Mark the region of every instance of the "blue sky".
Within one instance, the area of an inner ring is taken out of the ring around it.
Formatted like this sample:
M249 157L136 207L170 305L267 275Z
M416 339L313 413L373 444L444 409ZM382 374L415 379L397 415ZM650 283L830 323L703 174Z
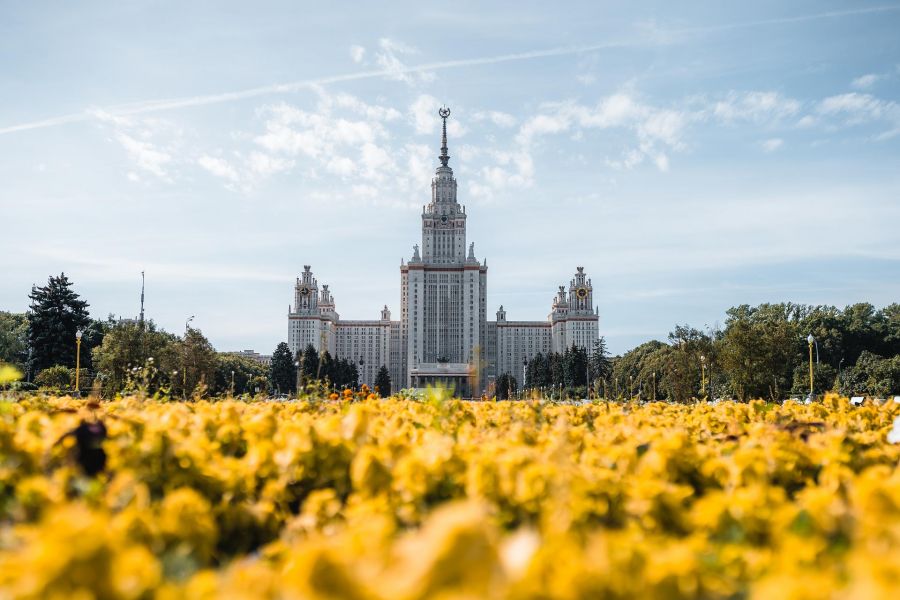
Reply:
M781 301L843 305L861 300L884 306L900 297L900 4L859 2L649 3L436 3L160 2L5 2L0 7L0 310L23 311L29 287L64 270L97 316L138 314L141 270L147 273L147 314L168 330L179 331L190 314L219 350L251 348L267 353L286 337L286 314L294 278L307 263L332 290L343 318L375 318L384 303L399 317L399 264L419 241L421 205L426 203L439 145L437 106L450 105L450 151L477 256L488 260L490 314L502 303L511 319L543 319L556 289L582 264L592 278L603 332L615 353L668 333L676 323L713 326L733 304Z

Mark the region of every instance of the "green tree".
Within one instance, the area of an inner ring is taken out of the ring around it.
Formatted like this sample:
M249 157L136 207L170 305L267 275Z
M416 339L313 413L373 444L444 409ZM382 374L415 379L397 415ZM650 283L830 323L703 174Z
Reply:
M612 364L605 339L602 335L593 344L589 358L589 366L591 378L594 380L608 381L612 374Z
M390 374L386 366L382 365L378 372L374 383L376 392L382 397L390 397L392 390L391 386L392 384Z
M317 379L321 381L326 381L337 387L341 386L346 378L346 365L334 360L328 350L321 353L318 365L318 375Z
M900 395L900 355L889 358L882 357L868 351L863 351L853 367L842 372L841 391L849 395L864 395L883 398L892 395Z
M28 337L28 322L26 314L0 311L0 363L4 362L12 365L24 371L26 366Z
M886 356L895 356L900 355L900 303L894 303L880 310L881 336L883 342Z
M304 385L316 380L320 377L319 362L319 354L312 344L308 344L299 359L300 364L301 378Z
M232 373L233 375L234 387L233 394L238 395L256 393L257 387L265 391L266 387L265 383L268 372L266 366L253 359L229 353L221 353L216 355L215 376L211 392L215 395L224 395L232 392Z
M767 398L779 401L792 386L794 369L798 360L802 341L797 321L791 318L794 307L788 304L764 304L754 308L744 305L729 310L722 342L721 361L723 367L727 372L732 391L743 400L754 398Z
M74 368L76 361L76 331L85 329L90 323L87 302L83 301L72 288L72 284L62 272L59 277L50 276L45 287L33 287L29 297L32 301L28 315L28 343L31 350L30 369L34 374L55 364ZM90 354L91 348L83 339L82 352Z
M269 373L269 384L274 393L283 393L288 394L296 391L296 383L297 375L296 370L290 349L286 342L281 342L277 346L272 356ZM304 352L304 366L307 353L308 352ZM308 349L313 347L309 345Z
M514 397L517 392L517 383L515 377L507 373L503 373L497 378L495 384L496 398L499 400L506 400Z
M565 375L565 379L564 383L566 387L581 387L587 385L588 354L586 350L573 344L571 347L566 350L563 360Z
M125 321L111 326L103 337L100 345L93 350L92 357L103 394L108 397L121 392L134 391L139 387L143 387L150 393L155 393L166 386L170 388L176 376L174 372L180 368L176 350L177 336L157 330L153 320L148 320L142 326L138 323Z
M628 398L632 394L636 394L641 384L642 376L647 370L646 364L650 355L667 345L657 340L653 340L642 344L624 354L615 361L613 367L613 388L618 388L620 396Z
M174 382L174 392L182 397L187 398L196 394L205 395L214 384L217 352L199 329L189 327L183 337L176 344L175 351L180 364L179 373Z

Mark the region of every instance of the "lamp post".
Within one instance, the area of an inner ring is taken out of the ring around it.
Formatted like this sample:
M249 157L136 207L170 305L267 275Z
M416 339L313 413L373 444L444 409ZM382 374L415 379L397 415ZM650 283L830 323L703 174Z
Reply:
M184 345L183 370L182 368L183 382L183 398L187 399L186 398L186 393L187 357L187 347L186 342ZM185 322L185 343L189 331L189 323L196 317L192 314Z
M629 387L628 392L629 396L629 400L633 398L634 397L633 390L633 375L629 375Z
M84 332L80 329L75 332L76 342L76 372L75 389L76 395L80 396L80 349L83 333Z
M839 367L838 386L838 390L839 392L843 384L842 377L842 365L844 361L844 358L842 357L839 362Z
M522 393L522 397L524 397L525 393L526 380L527 372L527 366L528 362L526 356L523 360L523 370L522 383L520 387Z
M654 371L652 374L652 401L655 402L657 398L656 389L656 374Z
M299 360L295 360L294 364L295 368L296 378L296 387L298 395L299 397L300 387L300 362Z
M810 333L807 338L809 351L809 364L810 386L810 395L809 393L810 401L813 397L814 389L814 381L813 358L813 346L815 339Z
M706 372L706 359L705 355L700 355L701 369L701 397L705 397L706 384L706 380L705 376Z
M234 395L235 383L234 379L235 377L235 371L231 369L231 394L232 398Z

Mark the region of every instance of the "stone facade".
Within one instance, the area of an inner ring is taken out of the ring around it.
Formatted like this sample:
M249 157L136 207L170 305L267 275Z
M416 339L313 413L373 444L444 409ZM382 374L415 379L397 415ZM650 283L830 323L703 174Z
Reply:
M461 396L479 396L496 376L507 372L521 381L524 362L538 353L561 352L573 345L590 349L599 335L597 310L593 304L593 287L580 266L567 289L561 285L546 321L508 321L502 305L494 321L487 321L487 261L476 259L474 245L466 240L466 208L457 201L457 182L450 167L446 133L447 109L442 109L443 129L440 163L432 182L431 198L421 213L422 240L408 261L401 261L400 321L393 321L386 305L379 320L341 321L327 285L319 286L308 265L295 283L294 304L289 309L288 345L295 354L310 344L320 351L328 350L333 356L357 361L361 382L372 386L382 364L389 368L394 390L440 383L453 386Z

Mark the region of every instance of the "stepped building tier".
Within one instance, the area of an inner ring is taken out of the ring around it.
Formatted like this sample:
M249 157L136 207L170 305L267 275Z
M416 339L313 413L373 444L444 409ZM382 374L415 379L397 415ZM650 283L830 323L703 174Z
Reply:
M568 287L560 286L546 321L508 321L502 305L496 313L496 321L487 320L487 261L476 258L474 244L466 242L466 208L457 201L457 182L449 165L446 125L450 110L442 107L439 114L443 121L440 161L432 181L430 202L423 206L421 247L416 243L410 260L401 262L400 321L393 321L386 304L377 320L340 320L327 284L320 287L308 264L295 284L293 307L289 307L289 345L295 354L311 345L318 351L357 362L361 382L372 387L381 365L389 369L394 390L438 384L452 386L460 396L477 396L486 390L497 376L507 373L522 381L523 365L538 353L562 352L574 345L590 350L598 337L598 310L594 307L592 284L580 266Z

